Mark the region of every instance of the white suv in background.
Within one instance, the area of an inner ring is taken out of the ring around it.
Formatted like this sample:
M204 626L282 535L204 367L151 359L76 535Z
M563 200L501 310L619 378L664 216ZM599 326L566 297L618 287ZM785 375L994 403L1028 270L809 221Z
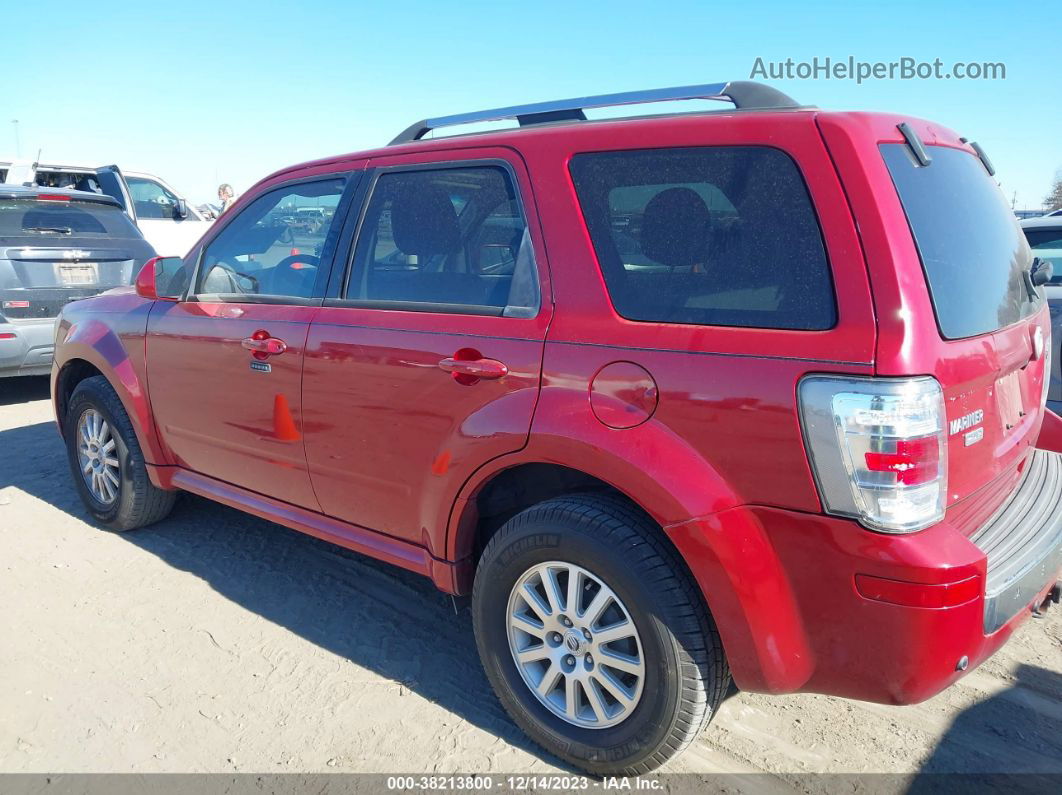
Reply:
M56 163L33 163L25 161L0 162L0 181L13 184L94 191L110 195L119 201L140 229L143 236L160 256L180 256L186 253L202 235L211 221L161 178L148 173L119 171L116 166L97 167Z
M123 172L133 204L136 222L144 236L160 256L183 256L203 234L211 221L185 199L171 186L159 177L147 173Z

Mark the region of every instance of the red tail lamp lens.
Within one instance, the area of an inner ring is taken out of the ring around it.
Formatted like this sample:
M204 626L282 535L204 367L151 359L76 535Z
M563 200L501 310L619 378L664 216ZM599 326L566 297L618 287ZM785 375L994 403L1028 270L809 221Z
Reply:
M978 597L982 593L980 577L976 576L954 583L940 584L925 584L894 580L861 574L856 574L855 581L857 591L865 598L907 607L932 608L954 607L968 602Z
M938 437L934 436L915 439L902 439L895 442L895 452L865 452L867 470L881 472L892 472L896 474L898 484L915 485L928 482L936 478L938 473L939 455Z

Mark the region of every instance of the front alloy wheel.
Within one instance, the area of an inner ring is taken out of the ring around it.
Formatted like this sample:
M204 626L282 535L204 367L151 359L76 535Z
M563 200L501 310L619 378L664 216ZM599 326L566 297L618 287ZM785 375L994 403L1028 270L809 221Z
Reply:
M103 376L93 376L79 382L70 394L63 419L63 433L75 486L88 512L98 524L118 531L130 530L159 521L167 515L174 504L175 492L156 487L150 480L144 456L128 415L115 390Z
M87 408L78 420L77 430L78 456L84 481L91 494L103 505L111 505L118 496L120 487L120 465L116 449L116 442L112 434L111 427L98 411L92 408Z

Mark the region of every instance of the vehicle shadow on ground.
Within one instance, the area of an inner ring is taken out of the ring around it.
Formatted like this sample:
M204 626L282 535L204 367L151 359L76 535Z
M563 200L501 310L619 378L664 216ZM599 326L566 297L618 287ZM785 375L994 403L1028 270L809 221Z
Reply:
M11 405L41 400L49 398L49 378L45 376L35 377L10 377L0 378L0 406Z
M1012 686L965 710L956 716L923 765L908 791L915 794L946 792L1057 792L1062 776L1062 675L1035 665L1021 664L1016 667Z
M404 686L504 741L564 770L570 767L533 745L509 718L494 695L479 663L467 603L439 592L429 580L210 501L184 493L169 518L155 525L120 537L209 583L217 592L245 608L335 654ZM0 431L0 449L32 454L0 457L0 488L15 487L85 522L88 518L71 483L65 451L52 423L47 422Z

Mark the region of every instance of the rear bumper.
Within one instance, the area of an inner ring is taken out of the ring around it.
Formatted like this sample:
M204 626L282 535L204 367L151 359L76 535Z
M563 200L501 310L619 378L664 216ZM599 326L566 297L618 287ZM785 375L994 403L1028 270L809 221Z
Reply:
M1044 584L1062 568L1062 455L1037 449L1027 465L1021 483L1014 494L970 540L987 556L987 568L984 595L984 631L989 635L1005 624L1042 591Z
M720 631L736 684L743 689L762 692L815 692L889 704L916 703L938 693L992 655L1045 598L1058 578L1062 541L1062 490L1049 486L1055 466L1062 478L1062 457L1038 451L1020 487L978 534L985 550L946 521L910 536L870 533L852 521L765 507L744 507L667 528L701 586ZM866 597L855 584L857 575L891 581L936 596L973 576L979 586L964 603L943 607L914 607Z
M54 354L54 318L41 320L12 322L0 321L0 376L45 375L49 374Z

